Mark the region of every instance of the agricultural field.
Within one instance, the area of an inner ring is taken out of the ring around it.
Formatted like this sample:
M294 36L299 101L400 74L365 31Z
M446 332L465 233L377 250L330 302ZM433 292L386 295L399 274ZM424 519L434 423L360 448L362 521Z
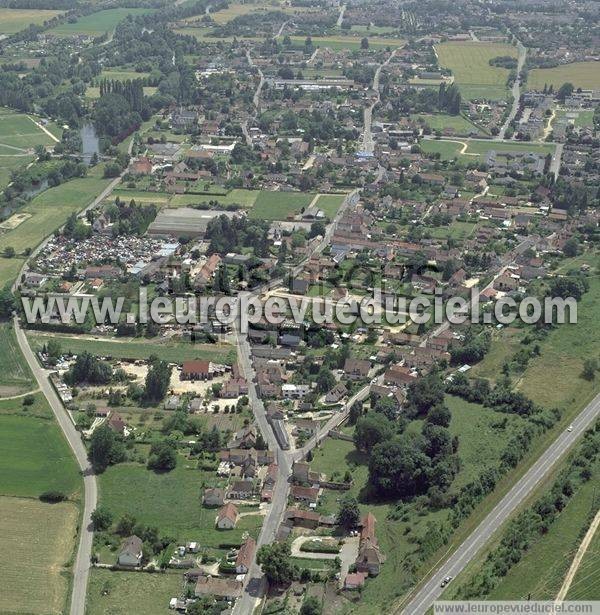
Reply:
M64 224L70 214L82 209L92 201L109 184L110 180L93 177L86 177L72 180L43 192L31 200L21 211L32 215L14 229L0 235L0 251L4 251L9 246L13 247L18 255L26 249L35 247L47 236Z
M234 351L230 345L180 343L174 342L157 342L125 338L121 338L113 340L92 338L91 336L73 336L54 334L45 334L38 332L30 332L28 336L30 343L34 349L39 349L50 339L56 339L60 343L62 351L78 354L85 350L90 350L99 356L136 360L141 359L146 359L152 354L158 354L162 360L180 363L184 360L188 360L200 358L223 363L232 363L234 355Z
M169 600L181 593L182 585L182 571L171 571L166 573L148 574L124 571L112 571L105 569L93 568L90 574L87 597L86 612L90 615L129 615L133 613L143 613L147 615L162 615L168 611Z
M320 194L316 202L316 207L322 210L328 218L332 219L336 214L345 199L346 195L342 194Z
M0 324L0 345L3 350L0 360L0 397L6 397L20 394L31 390L33 386L33 376L19 348L12 323L6 322Z
M58 15L62 14L64 11L56 10L26 9L16 9L0 8L0 34L5 34L10 35L25 29L31 24L40 25Z
M506 84L509 73L506 69L489 65L489 60L499 56L511 56L516 58L518 54L515 48L508 44L473 42L447 42L436 46L435 48L440 66L451 70L455 78L455 83L460 87L463 97L469 99L475 98L506 99L508 95Z
M427 153L439 152L442 160L450 160L459 156L468 159L474 159L486 155L488 151L493 150L499 152L528 152L545 154L554 152L556 145L549 143L527 142L497 142L489 140L480 140L466 139L462 140L440 139L421 139L420 144L423 151Z
M218 553L223 550L218 546L222 543L242 542L242 534L246 531L256 538L262 524L262 516L258 514L241 517L236 528L232 530L223 531L215 529L215 521L217 510L204 508L201 503L202 488L217 483L216 473L199 470L196 466L196 462L179 456L177 468L168 473L156 473L137 463L124 463L108 468L99 478L100 501L113 513L115 519L126 513L133 515L139 522L158 527L161 533L176 537L178 541L198 541L202 547ZM258 508L251 509L258 512Z
M555 90L559 89L564 83L569 82L573 84L575 88L592 89L600 89L600 62L595 62L577 62L563 65L552 68L534 68L529 71L526 86L528 90L543 90L544 85L553 85Z
M81 487L81 481L76 463L70 449L59 428L53 421L33 417L4 414L0 414L0 447L3 452L0 458L0 495L36 498L45 491L56 490L71 496L78 494ZM21 414L27 414L25 409Z
M296 215L304 208L308 207L316 195L309 193L269 191L261 191L258 196L249 214L251 218L266 220L286 220L288 217Z
M592 539L575 575L566 597L567 600L598 600L600 595L600 533L597 529Z
M129 15L140 15L150 13L154 9L140 8L116 8L104 10L88 15L81 17L76 23L64 23L52 29L50 33L60 36L69 36L78 34L92 36L99 36L103 34L112 32L118 23L123 20Z
M64 614L69 586L68 572L64 565L71 559L77 531L78 507L69 501L56 504L43 503L36 499L0 496L0 573L2 580L2 590L0 594L0 612L7 614L14 613L26 613L30 615L55 615Z

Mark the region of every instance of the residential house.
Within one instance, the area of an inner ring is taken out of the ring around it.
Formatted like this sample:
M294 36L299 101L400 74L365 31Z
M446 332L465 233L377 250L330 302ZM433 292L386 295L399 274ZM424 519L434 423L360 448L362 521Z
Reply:
M227 578L203 576L199 577L195 587L195 594L197 597L210 596L230 601L236 600L241 594L243 586L241 582L232 578Z
M327 393L324 400L326 404L332 404L337 403L346 396L348 392L347 388L343 382L339 382Z
M362 520L362 525L359 543L359 551L356 563L357 571L373 576L379 575L381 564L385 562L385 557L380 551L375 533L375 526L376 520L373 514L369 512Z
M229 490L228 497L231 499L243 500L247 500L252 498L254 494L254 488L253 481L249 480L235 481Z
M190 360L184 362L182 368L180 376L181 380L207 380L213 378L213 373L210 362L205 360Z
M346 375L352 380L357 380L367 378L369 373L370 367L370 362L366 360L361 360L359 359L347 358L344 364L343 370Z
M204 490L203 498L203 502L204 506L208 507L212 507L223 506L225 497L225 491L220 488L208 488Z
M252 537L248 537L242 544L238 552L235 563L236 574L245 574L248 572L253 560L256 547L256 542Z
M237 507L231 503L227 503L219 510L216 521L217 528L222 529L234 529L237 523L239 517L239 513Z
M143 545L142 541L139 537L132 535L125 540L118 557L118 564L121 566L128 566L135 567L141 565L143 554Z
M316 505L318 501L319 493L319 487L305 487L297 485L293 485L291 488L291 494L292 498L296 501L302 502L309 505Z

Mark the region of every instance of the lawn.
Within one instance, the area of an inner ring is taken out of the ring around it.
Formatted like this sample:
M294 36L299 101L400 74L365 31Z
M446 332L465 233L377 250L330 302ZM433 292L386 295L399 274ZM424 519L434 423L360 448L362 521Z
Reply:
M105 189L111 180L90 177L73 180L43 192L30 201L21 211L32 215L17 227L0 236L0 252L7 247L12 246L19 254L27 248L32 248L36 246L47 236L63 225L71 213L80 211Z
M57 490L69 495L77 494L81 487L81 480L77 466L70 449L59 428L53 421L33 417L2 414L0 418L0 449L3 453L0 457L0 495L36 498L44 492L50 490Z
M428 126L434 131L443 131L446 129L451 129L457 134L468 135L472 133L481 134L481 129L466 118L461 115L452 115L442 113L438 114L412 114L410 118Z
M56 10L26 9L16 9L0 8L0 34L13 34L27 28L31 24L40 25L56 16L61 14L63 11Z
M258 515L247 516L240 519L235 529L225 531L215 529L215 521L217 510L204 508L200 502L204 487L217 484L216 473L197 470L195 461L188 461L180 455L177 467L169 473L156 473L139 464L131 463L120 464L109 468L99 478L100 501L111 511L116 519L126 513L132 514L139 521L159 528L161 533L172 535L180 541L198 541L202 549L218 550L221 543L241 542L243 533L248 530L256 539L262 524L262 516Z
M181 571L154 574L123 571L112 571L104 569L93 568L90 574L87 594L86 613L90 615L129 615L133 613L143 613L147 615L163 615L168 612L169 599L181 595L182 589L183 575Z
M17 113L5 108L0 108L0 145L5 146L1 157L15 157L19 158L18 163L15 163L14 167L19 167L23 165L23 156L16 156L19 154L23 154L37 145L50 145L55 142L43 131L25 114Z
M51 615L65 613L69 581L65 564L71 559L77 528L78 508L72 503L46 504L34 499L11 497L0 497L0 575L2 579L0 595L0 612L7 614Z
M490 140L459 139L455 140L445 139L421 139L420 146L425 153L440 153L442 160L450 160L458 156L463 157L467 160L472 160L486 155L488 151L493 150L497 152L528 152L545 154L554 152L556 146L550 143L530 142L498 142ZM465 143L467 146L466 150L462 153Z
M269 191L261 191L258 196L254 205L250 211L249 217L264 220L285 220L289 217L296 215L304 208L308 207L312 201L315 195L310 193Z
M180 363L185 360L200 359L231 363L234 359L234 351L231 346L224 344L200 344L169 342L158 342L120 338L114 341L81 336L73 336L54 334L46 334L35 331L27 333L34 350L40 348L51 338L59 341L63 352L68 351L75 354L88 350L100 356L111 357L121 359L146 359L153 354L159 355L161 359L171 362Z
M0 345L3 350L0 360L0 397L6 397L19 394L27 391L31 389L33 385L33 376L21 352L17 342L12 323L0 323Z
M224 194L213 194L211 190L216 190L221 187L210 187L211 192L204 194L192 194L174 195L170 202L170 207L180 207L212 201L216 201L220 206L224 207L236 204L246 208L253 207L261 192L256 190L240 189L233 189Z
M117 24L123 20L129 15L141 15L153 12L153 9L141 8L116 8L96 12L82 17L75 23L63 23L49 31L53 34L59 36L63 35L68 36L80 34L92 36L98 36L113 31Z
M434 238L439 239L446 239L450 238L460 240L467 239L472 233L477 223L471 222L466 222L454 220L452 223L446 226L432 227L426 227L426 232Z
M316 206L323 211L328 218L332 219L336 214L346 197L346 194L320 194L316 203Z
M483 97L491 99L508 98L506 83L509 73L505 68L489 66L489 60L498 56L511 56L516 58L518 54L513 46L505 44L482 42L447 42L436 46L435 48L440 66L451 70L455 78L455 82L461 89L464 98L476 98Z
M333 50L357 50L361 48L361 44L362 36L356 36L335 35L323 37L315 36L311 37L312 41L314 47L329 48ZM370 48L376 48L380 49L389 47L391 48L402 47L406 41L400 38L368 37ZM304 47L306 36L291 36L293 43L297 46Z
M521 346L519 342L519 329L515 328L506 328L501 330L495 330L492 334L492 341L490 349L482 361L473 366L469 374L474 377L485 378L493 382L502 376L502 367L505 362L509 361Z
M555 90L558 90L563 83L568 82L573 84L575 88L594 89L600 88L600 62L589 61L591 62L577 62L563 65L552 68L534 68L529 71L527 82L527 88L533 90L543 90L544 85L553 85Z

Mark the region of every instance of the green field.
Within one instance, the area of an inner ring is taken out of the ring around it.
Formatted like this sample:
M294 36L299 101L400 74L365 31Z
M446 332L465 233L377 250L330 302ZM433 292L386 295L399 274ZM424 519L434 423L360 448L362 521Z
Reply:
M169 473L155 473L138 464L130 463L121 464L108 468L99 478L100 501L114 514L115 519L126 513L132 514L139 521L159 528L160 532L176 537L180 541L198 541L202 547L218 551L220 543L242 541L243 531L248 531L256 538L262 524L262 515L252 515L241 518L234 530L220 531L215 528L216 509L206 509L200 504L204 486L216 484L216 476L214 472L206 472L196 469L196 462L188 461L180 456L177 467Z
M55 339L59 341L63 352L78 354L86 350L91 351L100 356L111 357L119 359L146 359L153 354L159 355L161 359L171 362L180 363L185 360L197 359L205 359L217 362L226 362L231 363L234 359L234 351L232 347L225 344L221 345L166 342L156 342L123 338L114 341L93 338L89 336L72 336L56 334L49 335L34 331L29 331L28 336L30 343L34 349L39 349L50 339Z
M56 10L26 9L14 9L0 8L0 34L13 34L28 27L31 24L40 25L56 16L61 14L63 11Z
M6 397L19 394L30 390L33 386L33 376L25 360L17 343L14 330L12 323L0 323L0 345L3 350L2 357L0 357L0 397Z
M71 502L47 504L35 499L0 496L0 573L2 577L0 596L0 612L7 615L61 615L68 611L66 606L70 583L69 578L70 572L66 567L72 556L77 531L78 511L77 506Z
M600 597L600 532L597 530L579 566L566 597L567 600L598 600Z
M332 219L335 215L345 199L346 195L328 194L320 194L316 202L316 206L323 211L328 218Z
M425 227L427 234L436 239L446 239L450 238L459 240L463 240L469 237L472 233L477 223L471 222L465 222L454 220L449 225L436 227Z
M362 36L333 35L324 37L316 36L311 37L312 41L314 47L329 48L333 50L357 50L361 48L361 44ZM407 42L403 39L391 37L389 38L374 36L367 36L369 43L369 48L384 49L388 47L392 48L401 47ZM297 46L304 46L306 36L291 36L293 43Z
M556 146L550 143L528 142L498 142L490 140L456 139L458 140L444 139L422 139L419 144L425 153L440 153L442 160L450 160L456 157L460 157L466 160L475 160L479 157L486 155L488 151L493 150L500 152L528 152L545 154L554 152ZM465 152L461 153L466 143L467 147Z
M300 213L301 209L308 207L312 201L315 195L310 193L272 191L261 191L258 196L252 209L248 215L252 218L267 220L284 220Z
M531 69L528 74L527 85L527 89L538 90L543 90L544 85L553 85L555 90L559 89L562 84L569 82L573 84L575 88L594 89L600 88L600 62L595 62L576 62L555 67L542 69L538 68Z
M86 611L87 615L130 615L134 613L143 613L147 615L163 615L169 612L168 606L170 598L182 595L182 571L153 574L123 571L115 571L93 568L90 574L87 596Z
M138 72L134 70L125 70L110 68L103 70L101 74L100 79L104 78L113 80L122 81L138 79L147 77L151 74L147 72Z
M0 449L3 453L0 457L0 495L6 495L26 497L36 497L48 490L57 490L69 495L77 493L82 485L78 469L70 449L59 428L53 421L24 416L8 415L0 415Z
M481 129L464 117L460 115L455 116L441 113L439 114L415 114L411 115L411 119L415 120L428 126L434 131L443 131L446 129L451 129L457 134L461 134L468 135L473 133L480 134L482 133Z
M233 189L224 194L192 194L174 195L171 199L169 205L172 207L183 207L189 205L197 204L210 201L215 201L224 207L236 204L249 208L253 207L261 191L244 189ZM219 188L214 186L215 190Z
M30 213L31 217L26 220L14 229L6 232L0 236L0 251L11 245L19 255L27 248L32 248L36 246L47 236L64 224L70 214L82 209L92 201L111 181L94 177L87 177L72 180L59 186L44 191L29 202L21 211L25 213Z
M481 42L447 42L435 46L440 66L451 70L464 98L477 98L500 99L509 97L506 84L509 73L505 68L489 66L489 60L495 57L508 55L516 58L518 54L513 46L505 44Z
M67 36L79 34L93 36L98 36L103 34L112 32L118 23L123 20L129 15L141 15L149 13L154 9L138 8L116 8L101 11L84 16L74 23L64 23L52 29L51 33L59 36L63 35Z
M3 153L12 156L25 153L29 149L38 145L50 145L55 142L33 122L27 115L14 112L4 108L0 108L0 144L6 147L7 151Z

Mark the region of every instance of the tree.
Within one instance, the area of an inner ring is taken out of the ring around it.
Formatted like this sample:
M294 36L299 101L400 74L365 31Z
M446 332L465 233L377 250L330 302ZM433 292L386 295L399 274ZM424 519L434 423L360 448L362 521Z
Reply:
M117 522L115 530L117 534L125 537L131 535L136 524L136 518L128 514L122 515Z
M577 256L579 245L579 240L575 237L570 237L565 243L563 250L565 256L569 257L573 257Z
M316 381L317 387L317 391L320 393L324 393L330 390L334 387L336 383L335 378L332 372L324 366L319 370Z
M112 367L107 362L101 361L98 358L87 351L85 351L78 355L74 364L70 369L67 378L72 384L86 383L93 384L105 384L111 381L112 375Z
M165 396L168 390L171 376L172 368L164 361L159 360L155 355L152 355L149 360L150 367L146 376L144 396L147 402L155 403L161 401Z
M125 451L122 442L118 441L114 432L106 425L102 425L95 429L90 440L90 446L88 456L95 472L99 473L104 471L110 465L122 461L125 457Z
M443 404L438 404L429 409L426 419L426 421L432 424L437 425L444 427L448 427L450 423L451 418L451 414L449 409Z
M591 381L595 379L595 375L599 368L597 359L589 358L584 360L583 370L582 374L585 379Z
M362 401L358 400L354 402L350 409L348 417L348 423L351 425L355 425L358 419L362 416L363 412L363 406Z
M101 531L105 530L109 528L112 522L112 514L107 508L103 506L98 506L91 514L91 519L94 531Z
M309 239L319 236L323 237L325 236L326 228L324 223L320 221L316 221L311 224L309 235Z
M7 246L4 250L4 256L7 258L12 258L14 257L16 253L15 248L11 246Z
M257 562L270 583L277 585L282 585L290 583L293 580L295 568L291 562L291 550L290 545L286 542L262 545L257 554Z
M561 86L557 92L556 96L558 100L564 102L565 98L571 95L574 90L573 83L567 82Z
M397 410L397 404L392 398L384 397L380 397L376 402L374 407L374 411L380 413L384 415L391 421L396 418Z
M6 319L11 317L13 312L16 308L16 302L9 285L8 285L1 290L0 291L0 318Z
M304 601L300 610L300 615L321 615L322 611L322 607L320 601L314 596L308 596Z
M357 526L360 520L360 512L358 502L356 498L348 494L341 499L339 509L337 515L337 523L345 529L348 530L352 529Z
M361 40L361 49L365 50L369 48L369 41L367 37L363 37Z
M177 464L177 456L175 444L172 440L167 439L160 442L156 442L151 445L149 458L147 464L148 469L164 472L173 470Z
M444 427L427 422L423 425L422 433L424 440L424 451L431 459L442 458L452 454L452 439L449 431Z
M354 435L354 443L359 450L370 452L374 446L391 438L393 434L393 425L385 415L378 413L370 413L357 419Z
M439 374L434 372L422 378L420 378L414 383L409 386L407 397L407 408L413 416L425 415L432 407L443 403L445 391L443 382Z

